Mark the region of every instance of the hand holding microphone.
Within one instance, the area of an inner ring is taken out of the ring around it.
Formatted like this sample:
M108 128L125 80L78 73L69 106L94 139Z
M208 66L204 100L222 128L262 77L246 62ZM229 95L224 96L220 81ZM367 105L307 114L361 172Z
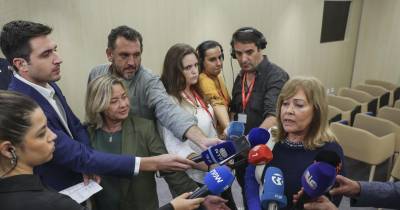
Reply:
M333 166L325 162L316 162L309 166L305 171L302 176L301 181L303 192L303 194L298 197L296 205L296 209L303 209L304 204L311 200L323 195L331 189L335 182L336 174L336 168Z

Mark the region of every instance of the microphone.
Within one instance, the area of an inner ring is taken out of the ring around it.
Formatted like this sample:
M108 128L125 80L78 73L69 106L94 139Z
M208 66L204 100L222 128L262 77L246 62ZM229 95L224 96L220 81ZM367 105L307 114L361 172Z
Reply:
M256 146L256 145L265 144L267 143L271 136L271 135L268 130L261 128L253 128L249 133L248 137L243 136L243 135L239 137L235 136L232 136L229 140L233 142L238 153L245 151Z
M269 163L273 158L273 154L271 150L264 144L260 144L250 149L248 156L248 163L256 165L263 165Z
M217 195L221 193L227 189L231 186L233 182L235 177L227 166L220 166L215 168L206 174L204 178L204 185L200 188L194 191L189 197L189 199L200 198L198 197L203 197L209 194Z
M259 128L257 127L251 129L248 135L248 139L251 148L255 147L257 145L262 144L266 144L269 140L271 137L271 133L267 130L263 128Z
M303 195L299 199L296 205L296 209L303 209L304 203L306 203L312 199L316 198L324 194L331 189L335 182L336 178L336 168L330 164L325 162L316 162L312 164L305 170L301 179L301 184L304 190Z
M341 159L337 153L333 151L329 150L322 150L315 156L314 160L317 162L324 162L329 164L336 168L336 173L338 173L340 172L342 163L341 164Z
M250 131L248 140L244 135L239 137L235 136L231 136L230 140L210 147L199 155L190 159L195 162L199 162L204 161L207 165L211 165L216 163L222 165L237 156L242 152L247 150L259 144L263 144L267 143L270 138L270 133L266 130L262 128L254 128Z
M236 121L232 121L231 123L230 121L227 132L228 139L232 138L234 136L239 137L243 135L244 133L245 128L244 123Z
M277 210L278 208L282 208L286 207L287 203L287 199L285 195L284 194L284 180L282 171L278 168L274 167L269 167L266 171L264 179L264 183L263 190L261 197L261 205L263 209L273 210Z
M195 162L199 162L204 161L207 165L211 165L216 163L220 165L224 164L228 158L230 161L230 158L235 156L237 150L233 142L229 141L225 141L225 142L209 147L208 149L204 151L199 155L192 158L190 159Z

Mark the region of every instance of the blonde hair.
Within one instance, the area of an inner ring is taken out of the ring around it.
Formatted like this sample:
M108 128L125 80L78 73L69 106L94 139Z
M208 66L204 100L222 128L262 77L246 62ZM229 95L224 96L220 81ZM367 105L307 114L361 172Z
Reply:
M328 108L326 95L326 91L324 87L321 82L317 78L311 77L297 77L292 79L291 79L286 83L282 89L277 101L277 116L278 124L277 141L282 141L286 138L288 134L283 128L281 120L281 108L283 101L288 99L296 94L299 90L303 90L309 103L313 106L314 113L313 118L309 126L309 130L304 139L303 144L306 149L314 149L322 146L327 142L336 141L336 138L329 128L328 123L327 116Z
M126 92L126 88L123 82L123 80L114 76L106 74L108 75L101 76L97 78L89 83L86 95L85 107L86 113L86 122L88 126L93 127L97 129L103 127L104 119L103 112L106 111L110 104L112 96L112 87L117 84L121 85Z

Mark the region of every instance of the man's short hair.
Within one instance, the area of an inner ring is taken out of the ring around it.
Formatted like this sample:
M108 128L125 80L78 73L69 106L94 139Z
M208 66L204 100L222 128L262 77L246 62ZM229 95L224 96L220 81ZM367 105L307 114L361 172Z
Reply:
M116 41L118 37L123 37L128 40L131 41L139 41L141 50L142 53L143 51L143 45L142 41L143 41L141 34L137 31L136 30L125 25L121 26L119 26L111 30L110 34L108 36L108 48L112 49L116 49L115 48Z
M42 36L46 36L52 32L52 28L46 25L39 23L32 22L28 21L16 20L18 21L12 21L4 25L1 32L0 37L0 43L1 49L10 64L13 64L13 58L22 58L29 62L30 60L30 55L32 51L29 41L34 38Z
M252 27L242 27L235 31L232 36L231 43L230 42L232 49L235 42L246 43L254 43L257 47L259 49L265 49L267 44L267 42L264 36L261 32L256 29Z

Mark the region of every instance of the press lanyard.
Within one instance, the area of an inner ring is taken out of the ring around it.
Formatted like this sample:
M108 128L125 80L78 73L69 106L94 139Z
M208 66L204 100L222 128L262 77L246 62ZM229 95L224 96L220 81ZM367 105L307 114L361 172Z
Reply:
M247 94L245 92L245 82L247 77L247 73L245 73L242 81L242 108L243 108L242 110L244 113L249 100L252 93L253 87L254 87L255 79L252 80L250 84L249 90Z
M205 110L212 120L213 127L215 128L214 121L214 119L211 113L208 109L208 108L204 102L201 98L197 93L198 92L192 91L191 91L194 96L196 101L195 101L191 100L191 99L183 90L183 94L184 94L186 99L189 100L190 103L195 107L197 107L197 103L195 102L197 101L199 102L201 107Z

